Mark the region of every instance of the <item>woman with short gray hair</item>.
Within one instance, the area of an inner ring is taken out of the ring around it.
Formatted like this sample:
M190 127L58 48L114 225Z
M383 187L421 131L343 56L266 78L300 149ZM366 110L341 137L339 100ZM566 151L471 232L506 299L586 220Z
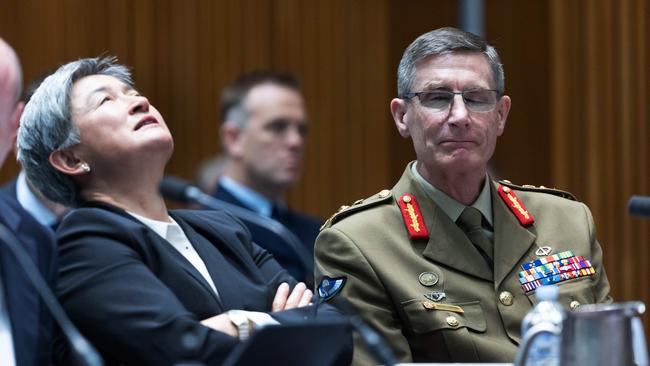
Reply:
M253 326L251 313L230 313L230 309L245 309L256 313L268 322L278 322L264 312L284 310L307 305L311 301L312 293L288 275L268 253L250 241L250 234L241 223L224 211L168 211L158 188L173 148L173 140L162 116L134 87L129 70L111 58L93 58L67 63L43 81L25 108L18 137L19 158L31 182L49 199L76 208L64 218L57 232L59 251L59 299L75 324L98 347L108 364L173 364L184 359L195 359L207 364L219 364L237 342L237 336L244 340ZM186 334L194 335L196 347L183 347Z

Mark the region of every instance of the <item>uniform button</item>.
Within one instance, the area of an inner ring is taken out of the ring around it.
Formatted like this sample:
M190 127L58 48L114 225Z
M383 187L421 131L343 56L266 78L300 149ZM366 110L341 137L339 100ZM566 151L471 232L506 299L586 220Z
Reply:
M452 327L458 327L459 323L458 319L454 316L448 316L446 319L447 324Z
M508 306L512 305L513 301L513 296L510 292L506 291L504 291L499 294L499 299L502 304Z
M571 310L575 310L581 306L580 302L575 300L570 302L569 306Z
M503 188L503 192L508 193L510 192L510 188L505 186Z
M380 192L379 193L378 195L380 198L384 198L390 195L392 191L385 189Z

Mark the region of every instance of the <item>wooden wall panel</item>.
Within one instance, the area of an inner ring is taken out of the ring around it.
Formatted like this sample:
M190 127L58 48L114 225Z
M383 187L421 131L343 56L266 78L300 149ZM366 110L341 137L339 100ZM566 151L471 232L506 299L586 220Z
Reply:
M551 51L549 58L551 69L551 125L552 179L555 184L573 192L591 208L604 252L604 260L615 301L641 300L650 305L650 271L647 264L650 259L650 225L646 220L629 217L626 211L627 201L632 194L650 195L650 180L648 174L649 155L647 146L650 136L648 129L650 96L649 85L648 60L650 53L650 25L648 21L650 6L646 0L626 0L615 2L604 0L588 1L550 1L549 29L551 40Z
M312 127L308 142L304 178L289 194L288 199L293 206L319 216L329 216L339 205L369 194L392 183L389 173L389 139L393 129L388 112L388 43L388 1L360 1L238 0L193 0L180 2L171 0L103 1L66 0L46 1L3 0L0 15L0 35L15 47L24 64L25 80L29 80L59 64L78 58L107 54L117 55L121 62L132 67L137 86L162 113L174 136L175 152L167 171L191 180L200 161L220 152L217 113L220 90L241 73L259 69L273 69L295 73L302 80ZM9 180L19 168L10 161L0 172L0 181Z
M548 93L550 72L546 56L548 52L548 2L544 0L526 1L492 0L486 2L485 38L498 50L505 72L505 93L511 97L512 103L504 134L498 139L497 147L492 162L494 174L518 184L550 185L549 114L550 101Z

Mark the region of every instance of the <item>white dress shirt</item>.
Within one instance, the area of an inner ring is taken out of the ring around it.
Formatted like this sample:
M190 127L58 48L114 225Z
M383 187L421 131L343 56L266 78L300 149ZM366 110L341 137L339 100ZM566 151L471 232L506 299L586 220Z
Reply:
M174 219L170 217L171 222L167 222L154 220L141 216L131 212L127 212L133 216L155 232L164 239L191 263L194 268L199 272L208 283L218 297L219 295L218 291L203 261L185 234L182 229Z

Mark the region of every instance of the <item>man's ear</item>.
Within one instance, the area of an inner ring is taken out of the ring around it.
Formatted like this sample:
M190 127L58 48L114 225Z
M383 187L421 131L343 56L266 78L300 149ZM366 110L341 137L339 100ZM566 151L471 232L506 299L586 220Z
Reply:
M77 157L74 152L69 149L62 150L56 150L51 153L49 157L49 161L52 166L57 170L65 174L74 176L83 175L87 174L89 172L87 163Z
M24 102L21 101L17 103L17 104L12 117L12 126L14 126L17 132L20 123L20 119L22 115L24 108Z
M506 122L511 106L511 100L509 96L505 95L500 98L497 108L498 118L498 136L502 135L505 129Z
M395 124L401 136L405 138L409 137L410 133L408 129L408 125L406 121L407 107L408 107L407 102L403 99L397 98L393 98L390 104L390 110Z
M223 145L226 151L229 156L236 157L240 156L242 152L242 148L240 140L242 129L233 122L224 122L220 129L220 133Z

